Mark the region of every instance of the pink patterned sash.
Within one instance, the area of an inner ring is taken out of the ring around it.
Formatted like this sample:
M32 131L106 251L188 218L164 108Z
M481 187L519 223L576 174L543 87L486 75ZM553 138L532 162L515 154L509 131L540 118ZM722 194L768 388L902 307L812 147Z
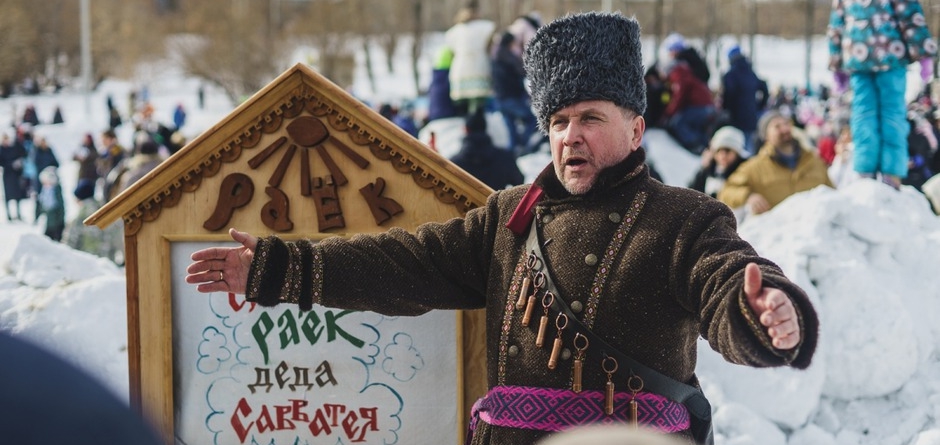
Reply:
M566 389L514 386L496 386L474 404L471 414L470 435L475 430L477 419L496 426L555 432L579 425L625 423L629 421L629 403L633 395L628 392L615 392L613 415L607 416L604 411L604 392L599 390L586 390L579 393ZM689 412L683 405L656 394L641 392L636 395L638 407L638 423L665 433L679 432L690 428Z

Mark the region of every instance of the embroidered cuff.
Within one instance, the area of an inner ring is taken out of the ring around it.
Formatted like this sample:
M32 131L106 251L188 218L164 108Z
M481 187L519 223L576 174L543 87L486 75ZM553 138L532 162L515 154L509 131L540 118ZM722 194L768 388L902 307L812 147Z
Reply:
M298 304L301 310L306 311L311 309L314 303L320 304L322 292L322 280L323 274L322 253L318 245L307 240L292 242L286 242L275 236L259 239L249 271L246 295L246 299L264 306L273 306L282 302Z

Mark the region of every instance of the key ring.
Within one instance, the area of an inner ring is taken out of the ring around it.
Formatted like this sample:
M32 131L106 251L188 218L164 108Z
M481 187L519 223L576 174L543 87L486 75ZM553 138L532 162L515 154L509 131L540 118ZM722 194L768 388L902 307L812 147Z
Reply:
M589 342L588 338L579 332L576 334L573 342L576 349L579 353L583 353L589 346ZM584 345L579 347L579 338L583 340Z
M546 278L544 273L540 271L534 275L534 277L533 282L536 288L543 288L546 282Z
M526 267L531 270L541 269L541 259L536 255L533 250L528 256L526 262Z
M544 295L543 294L542 303L543 307L547 310L549 308L553 305L555 296L554 295L551 291L546 291Z
M566 328L569 320L567 316L564 312L560 312L556 318L556 327L559 331L559 335L560 335L562 330Z
M617 361L614 357L608 356L606 353L602 362L602 367L603 371L609 375L614 374L617 370L619 365L618 365ZM608 370L608 360L613 361L613 369Z
M631 374L627 381L627 387L631 392L635 394L643 390L644 384L643 379L639 376L635 374Z

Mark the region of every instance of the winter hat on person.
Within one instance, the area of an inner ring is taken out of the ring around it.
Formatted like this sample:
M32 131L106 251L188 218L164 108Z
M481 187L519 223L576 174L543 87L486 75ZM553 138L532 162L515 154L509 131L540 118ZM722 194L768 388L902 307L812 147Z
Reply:
M671 33L663 40L663 45L667 50L672 52L676 51L680 51L686 48L686 43L683 36L678 33Z
M550 116L560 109L578 102L589 100L607 100L642 115L646 109L646 87L644 82L639 25L635 19L612 13L590 12L563 17L541 27L525 49L523 58L531 92L532 106L542 131L547 131Z
M738 45L734 45L728 50L727 55L729 61L734 61L736 58L743 57L740 46Z
M758 135L761 140L766 141L767 137L767 128L770 122L775 118L784 118L783 114L775 110L771 110L766 112L762 115L758 121Z
M737 153L739 157L746 158L748 154L745 149L745 137L742 131L732 126L724 126L715 132L710 141L709 147L713 152L723 148L732 150Z
M42 184L55 185L59 183L59 179L57 173L57 168L53 166L48 166L39 173L38 178Z
M84 200L90 198L94 196L95 188L95 182L87 179L82 179L84 180L79 180L77 185L73 193L75 197L79 200Z

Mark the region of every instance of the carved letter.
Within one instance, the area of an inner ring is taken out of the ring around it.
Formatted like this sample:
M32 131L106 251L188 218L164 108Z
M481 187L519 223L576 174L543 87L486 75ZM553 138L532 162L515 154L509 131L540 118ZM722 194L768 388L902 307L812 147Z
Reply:
M232 216L235 209L243 206L251 201L254 190L253 183L247 175L240 173L232 173L222 181L215 210L211 216L204 223L203 227L208 230L212 231L216 231L226 227Z
M262 210L261 215L262 222L270 229L281 232L289 231L294 227L289 217L289 201L287 195L282 191L273 187L266 187L266 194L272 198L269 202L265 204Z
M375 221L377 225L381 225L390 219L395 215L403 212L402 206L392 199L381 196L384 190L386 184L384 178L377 178L375 184L368 184L359 190L368 204Z
M345 223L339 203L337 191L337 187L331 176L327 176L325 180L322 178L314 178L314 186L313 193L315 206L317 210L318 224L318 231L322 232L334 228L340 228L345 227Z

